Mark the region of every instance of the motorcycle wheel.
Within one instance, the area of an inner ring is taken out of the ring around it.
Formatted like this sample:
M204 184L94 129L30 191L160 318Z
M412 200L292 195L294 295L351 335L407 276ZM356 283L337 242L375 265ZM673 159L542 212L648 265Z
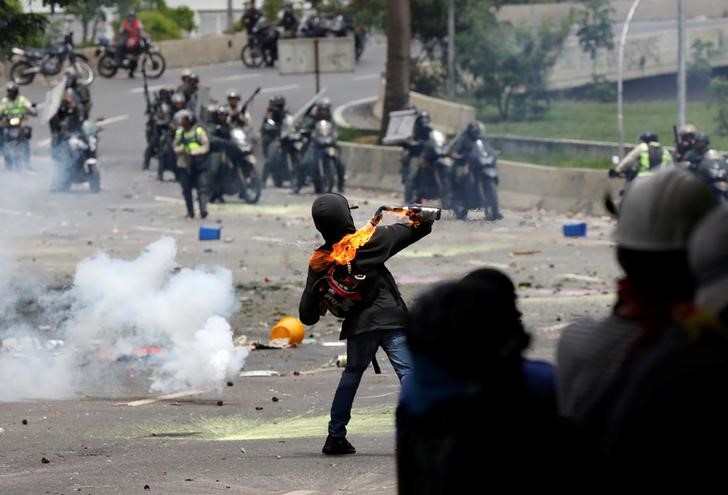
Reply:
M35 77L35 73L29 73L28 71L34 68L32 64L25 60L22 60L15 63L11 68L10 74L12 81L19 85L26 85L31 83Z
M92 67L88 63L84 61L79 59L74 62L71 66L75 71L78 77L78 81L85 86L89 85L93 82L95 78L95 74Z
M324 188L326 192L330 193L332 192L336 182L336 174L335 165L332 159L328 158L323 158L322 163L324 178Z
M107 78L111 78L114 77L118 70L115 59L107 53L101 56L97 63L97 69L100 75Z
M236 167L240 183L240 188L239 197L248 204L256 204L260 198L262 187L261 181L257 173L252 165L248 164L246 165L250 167L250 173L246 176L241 167Z
M91 170L89 181L90 191L93 193L99 193L101 189L100 186L100 174L98 168L94 166Z
M264 56L262 48L259 46L251 46L250 44L246 44L243 48L241 52L241 58L244 65L249 68L256 68L261 66L264 62Z
M153 79L159 78L165 72L166 66L166 61L161 53L157 52L150 52L143 57L141 63L142 69L148 78Z

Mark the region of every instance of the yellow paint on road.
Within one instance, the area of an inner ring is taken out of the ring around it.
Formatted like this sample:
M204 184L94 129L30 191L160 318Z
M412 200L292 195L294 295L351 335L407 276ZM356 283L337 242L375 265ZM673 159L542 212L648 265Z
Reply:
M326 437L329 415L305 415L269 420L257 420L240 416L214 417L203 417L186 424L181 424L177 421L173 423L159 423L143 426L147 437L153 433L159 437L169 439L169 432L186 439L194 438L219 441L242 441L320 437ZM352 419L347 428L352 435L364 435L387 434L394 431L394 409L390 407L356 408L352 414ZM182 436L185 432L195 436Z

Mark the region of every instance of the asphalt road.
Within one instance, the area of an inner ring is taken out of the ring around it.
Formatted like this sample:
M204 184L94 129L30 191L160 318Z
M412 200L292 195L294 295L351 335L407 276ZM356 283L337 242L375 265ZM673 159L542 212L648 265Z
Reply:
M115 364L122 385L98 384L62 401L36 400L0 404L0 494L218 493L307 495L336 493L393 494L396 490L393 413L399 387L391 368L383 362L383 375L366 374L356 401L350 436L359 453L342 459L321 456L329 405L340 373L331 364L344 349L336 346L339 323L329 316L306 332L316 341L293 349L252 351L243 371L274 370L282 375L263 378L238 377L220 393L205 391L166 398L150 392L145 367L154 367L154 361ZM42 143L48 133L38 124L34 140L34 170L16 174L0 171L5 193L0 196L0 259L14 260L25 277L37 280L38 289L68 285L79 262L100 250L124 259L134 258L148 244L166 235L177 239L179 266L221 265L232 271L241 309L230 318L235 334L266 343L272 324L283 314L295 314L309 254L321 241L310 220L311 191L296 196L284 189L266 189L258 205L244 205L235 201L213 207L205 224L222 226L222 241L199 242L200 221L185 220L178 184L154 181L154 173L140 171L143 146L143 104L139 80L118 79L94 82L95 115L113 119L102 134L99 158L102 165L102 193L93 196L83 185L66 194L49 193L51 166ZM408 302L437 281L452 279L481 266L494 266L507 272L519 286L520 303L526 325L535 337L530 355L552 361L557 336L566 323L584 315L605 315L612 300L616 268L610 248L611 219L570 217L536 210L520 211L506 210L503 222L485 224L478 213L468 222L457 222L447 213L429 236L391 260L390 266ZM311 77L283 78L268 70L244 71L236 64L195 69L216 94L233 85L244 92L259 85L286 94L294 107L314 93ZM371 45L357 73L323 77L335 103L376 94L381 60ZM355 211L355 223L362 226L380 204L400 204L400 197L354 189L347 194L361 208ZM480 333L487 330L487 316L483 315L484 328L465 328L442 343L444 350L479 344ZM570 240L561 235L562 224L577 220L589 223L588 237ZM265 99L259 97L252 111L258 120ZM32 87L23 92L38 98L44 88ZM163 82L176 83L178 71L170 71Z

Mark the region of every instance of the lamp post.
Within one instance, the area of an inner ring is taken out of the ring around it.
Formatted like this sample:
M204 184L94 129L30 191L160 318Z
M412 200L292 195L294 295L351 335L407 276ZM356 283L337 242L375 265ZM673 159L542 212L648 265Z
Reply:
M635 0L629 11L623 27L619 43L618 58L618 122L619 144L618 154L621 160L624 156L624 148L625 144L624 135L623 95L624 50L629 27L635 12L641 0Z
M678 77L677 81L678 95L678 113L677 117L678 127L684 126L686 122L686 89L687 85L686 72L686 47L687 43L686 34L686 22L685 15L684 0L678 0Z
M448 5L448 18L447 22L448 28L448 67L447 90L448 99L452 101L455 99L455 86L454 63L455 47L454 49L455 26L455 0L449 0Z

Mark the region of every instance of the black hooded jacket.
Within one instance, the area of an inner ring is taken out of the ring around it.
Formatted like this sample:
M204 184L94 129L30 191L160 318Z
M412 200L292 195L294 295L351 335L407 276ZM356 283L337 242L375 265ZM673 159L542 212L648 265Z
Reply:
M369 241L358 250L352 265L359 270L365 271L376 269L380 276L372 290L377 291L376 297L372 297L372 303L349 316L343 322L340 339L345 339L368 331L400 329L406 325L407 309L393 277L384 264L392 256L431 232L432 222L424 222L417 228L403 224L396 224L378 227ZM316 199L312 207L312 214L315 225L324 238L325 243L316 250L328 250L345 235L356 231L346 198L337 194L325 194ZM309 267L306 285L300 301L299 312L301 321L309 326L318 322L323 308L318 296L313 292L313 284L325 274Z

